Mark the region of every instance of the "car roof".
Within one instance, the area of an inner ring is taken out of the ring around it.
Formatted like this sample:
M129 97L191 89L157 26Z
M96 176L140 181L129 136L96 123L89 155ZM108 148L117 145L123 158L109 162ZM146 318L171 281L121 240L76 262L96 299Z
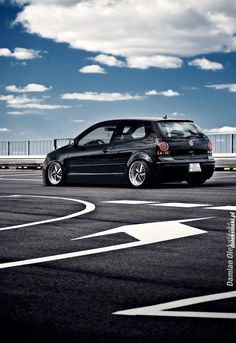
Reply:
M175 121L182 122L193 122L193 120L185 119L173 118L175 119L168 119L170 118L165 119L161 117L124 117L122 118L113 118L98 122L97 123L97 124L102 123L117 121L140 121L161 122L177 122Z

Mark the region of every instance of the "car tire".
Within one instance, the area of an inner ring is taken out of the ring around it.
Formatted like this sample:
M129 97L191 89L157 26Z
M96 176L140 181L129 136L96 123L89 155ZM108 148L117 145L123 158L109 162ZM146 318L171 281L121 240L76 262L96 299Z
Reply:
M137 160L137 161L132 162L128 169L128 177L129 183L132 187L137 188L144 188L150 185L151 183L151 173L150 169L148 165L145 161L141 160Z
M64 184L65 184L65 177L64 172L62 166L59 162L55 161L54 161L52 162L51 162L46 171L46 184L50 186L60 186Z
M196 175L198 176L192 176L188 177L188 179L186 180L189 185L190 186L194 187L198 187L205 183L206 179L202 176Z

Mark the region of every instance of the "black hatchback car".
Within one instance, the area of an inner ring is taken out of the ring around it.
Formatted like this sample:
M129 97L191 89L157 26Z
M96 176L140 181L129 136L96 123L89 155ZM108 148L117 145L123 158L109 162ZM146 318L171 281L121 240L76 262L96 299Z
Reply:
M136 118L134 119L120 119L101 122L92 126L76 137L72 143L51 152L47 156L43 164L43 178L46 185L58 186L67 183L83 182L104 183L110 182L115 183L127 182L132 186L138 188L144 187L154 182L187 181L189 185L199 186L213 175L215 163L212 153L212 144L208 137L190 120L169 120L154 118Z

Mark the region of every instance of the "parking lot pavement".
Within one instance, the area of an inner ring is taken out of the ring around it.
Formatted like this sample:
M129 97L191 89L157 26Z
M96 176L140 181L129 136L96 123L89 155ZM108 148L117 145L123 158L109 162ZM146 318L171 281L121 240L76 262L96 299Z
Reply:
M184 183L176 183L161 185L152 189L135 190L125 186L90 186L74 185L56 188L43 186L40 171L14 170L0 170L0 234L1 238L0 261L0 321L1 325L0 336L1 342L13 341L36 342L174 342L178 339L182 342L223 342L235 342L236 294L234 275L235 255L234 242L236 203L236 173L216 172L213 178L200 188L191 188Z

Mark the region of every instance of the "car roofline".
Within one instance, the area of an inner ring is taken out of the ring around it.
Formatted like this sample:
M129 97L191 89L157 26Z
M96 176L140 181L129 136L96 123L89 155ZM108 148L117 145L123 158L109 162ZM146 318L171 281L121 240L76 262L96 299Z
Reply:
M101 121L96 122L91 126L95 125L100 124L117 121L138 121L138 120L142 121L159 122L177 122L175 121L182 122L193 122L193 120L187 119L178 119L180 118L172 119L166 119L158 117L127 117L125 118L113 118Z

